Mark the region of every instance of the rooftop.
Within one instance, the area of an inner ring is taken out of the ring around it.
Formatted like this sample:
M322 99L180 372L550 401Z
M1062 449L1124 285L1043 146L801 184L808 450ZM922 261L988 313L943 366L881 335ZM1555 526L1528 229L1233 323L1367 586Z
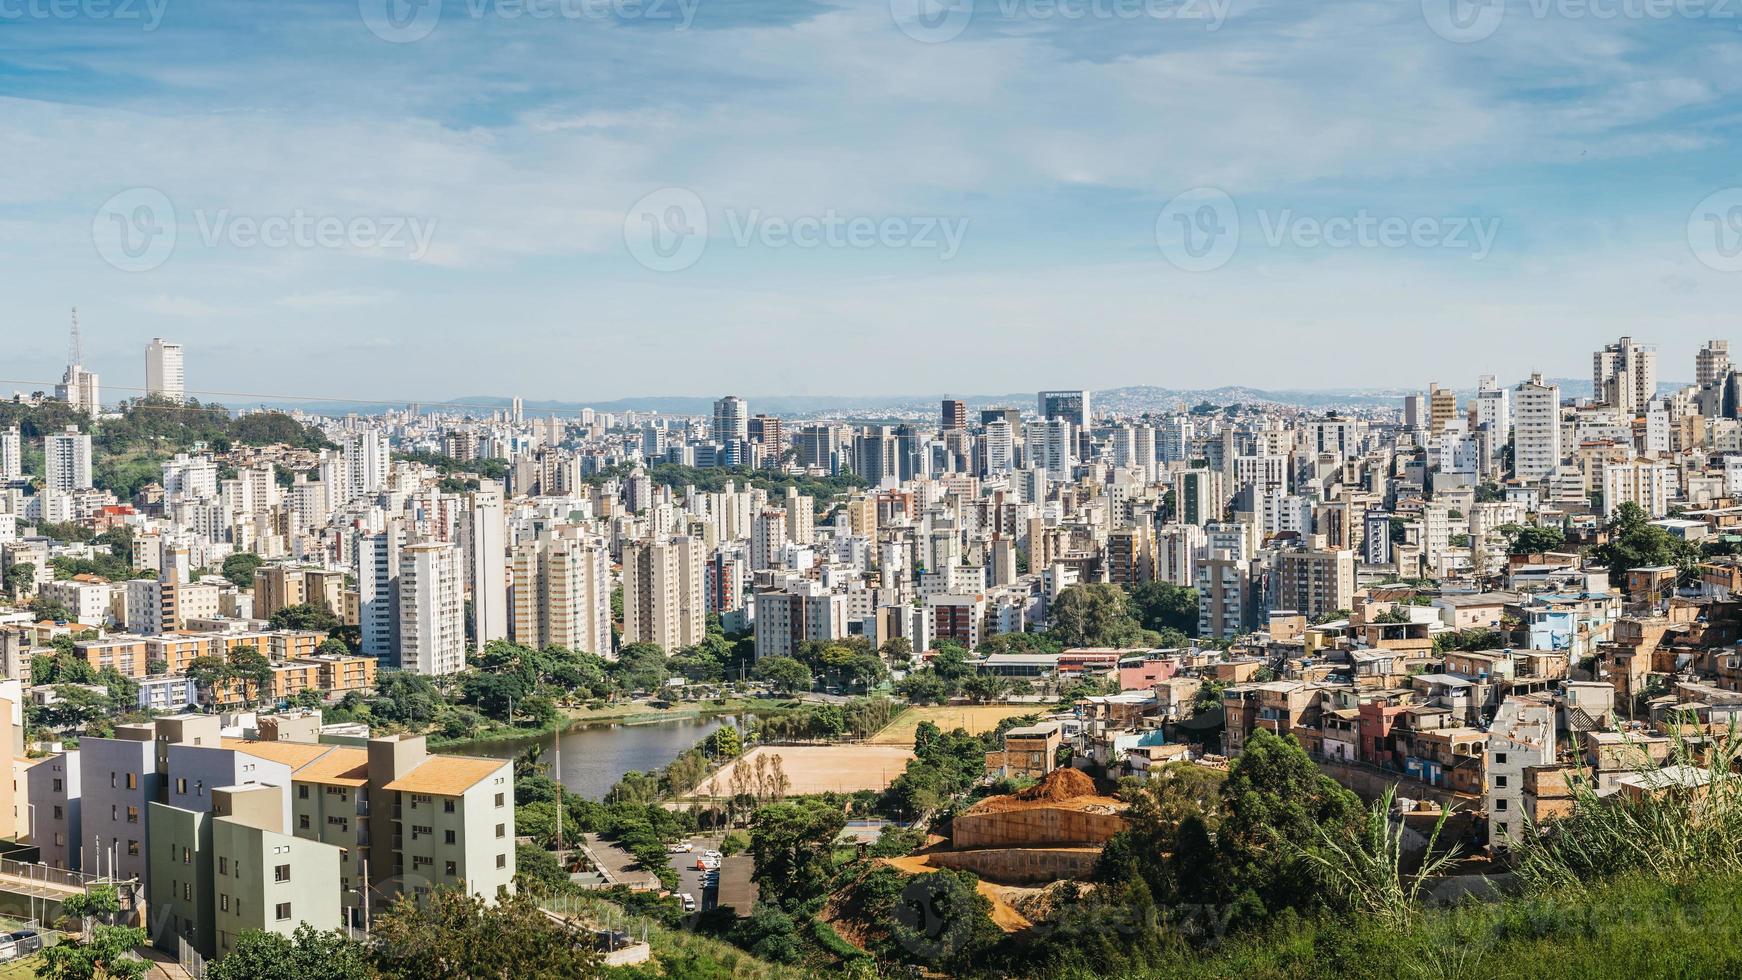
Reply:
M445 796L459 796L479 783L512 765L511 760L450 756L432 756L409 773L387 784L384 788L393 791Z

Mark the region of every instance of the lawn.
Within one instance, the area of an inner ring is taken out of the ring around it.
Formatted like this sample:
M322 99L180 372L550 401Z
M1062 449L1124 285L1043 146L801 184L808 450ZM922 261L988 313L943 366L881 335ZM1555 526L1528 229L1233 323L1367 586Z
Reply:
M981 734L993 730L1006 718L1031 714L1045 709L1038 705L956 705L916 707L906 709L869 740L874 744L902 745L911 746L919 724L927 720L945 730L963 728L972 734Z

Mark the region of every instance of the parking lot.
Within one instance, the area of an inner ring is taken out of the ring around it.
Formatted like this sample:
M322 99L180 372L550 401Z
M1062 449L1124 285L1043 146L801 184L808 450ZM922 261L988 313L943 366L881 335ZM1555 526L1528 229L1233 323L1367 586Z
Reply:
M694 896L698 905L698 911L704 911L714 908L718 902L717 885L704 888L702 883L704 873L696 868L696 860L707 850L718 850L722 841L720 836L698 835L687 839L695 848L691 852L671 855L671 864L679 876L680 884L678 890L679 894L687 893Z

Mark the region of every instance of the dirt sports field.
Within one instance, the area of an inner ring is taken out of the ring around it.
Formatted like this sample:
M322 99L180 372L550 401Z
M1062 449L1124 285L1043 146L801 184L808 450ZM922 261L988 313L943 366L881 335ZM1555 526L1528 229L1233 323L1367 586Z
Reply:
M910 738L908 746L875 744L811 745L795 746L759 746L743 758L747 772L753 772L759 757L779 757L781 769L788 780L787 795L884 789L902 772L913 755ZM694 795L715 797L731 795L729 768L697 788Z
M909 708L871 738L872 744L912 746L917 726L924 721L930 721L945 731L963 727L971 734L981 734L994 729L1005 718L1030 714L1045 709L1038 705L971 705L967 706L930 706Z

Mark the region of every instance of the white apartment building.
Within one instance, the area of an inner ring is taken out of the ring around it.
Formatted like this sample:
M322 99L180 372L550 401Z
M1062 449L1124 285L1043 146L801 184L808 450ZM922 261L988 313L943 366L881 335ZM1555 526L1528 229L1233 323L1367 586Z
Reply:
M1489 732L1487 746L1485 801L1491 848L1499 848L1519 839L1526 827L1524 808L1524 770L1528 767L1555 763L1555 709L1553 705L1525 698L1509 697L1500 704Z
M401 553L398 590L399 630L398 665L401 669L427 675L451 674L464 668L466 648L463 609L463 582L459 550L455 545L431 542L407 546Z
M1657 352L1654 346L1635 344L1630 337L1623 337L1616 343L1607 345L1593 354L1593 399L1628 413L1640 413L1656 397L1657 377Z
M564 525L515 547L513 558L513 591L511 633L514 643L535 648L555 646L611 657L611 559L605 539L585 533L585 528Z
M1560 391L1558 386L1546 383L1540 373L1534 373L1530 379L1514 387L1514 473L1522 480L1539 480L1552 473L1561 461Z
M1671 489L1671 466L1665 463L1641 459L1635 459L1625 463L1611 463L1603 468L1603 497L1606 514L1612 516L1622 504L1632 503L1638 506L1651 518L1661 518L1668 512Z
M157 397L179 402L185 399L185 387L183 349L182 344L169 342L161 338L154 338L146 349L146 385L148 397Z
M463 514L462 537L467 575L467 589L472 601L474 630L473 643L480 648L492 641L507 638L509 631L506 532L502 493L498 485L487 480L478 491L468 494Z
M64 432L46 435L45 440L45 484L48 489L67 493L93 488L91 435L79 432L76 426L69 425Z
M20 431L16 425L4 430L0 430L0 482L7 482L20 479L23 475L22 458L22 443Z

